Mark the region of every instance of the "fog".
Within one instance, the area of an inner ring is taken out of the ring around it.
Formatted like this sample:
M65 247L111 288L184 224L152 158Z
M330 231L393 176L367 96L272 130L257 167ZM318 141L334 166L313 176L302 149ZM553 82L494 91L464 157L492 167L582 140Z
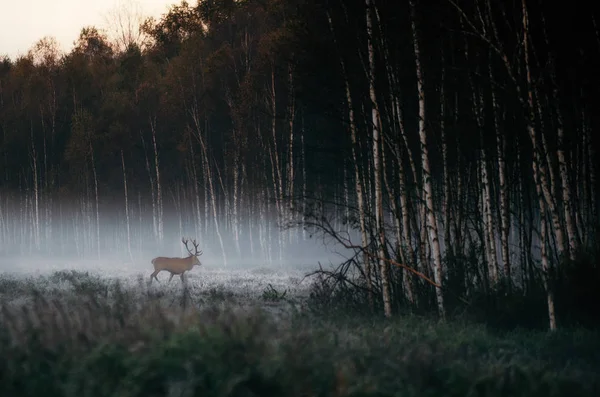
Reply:
M181 238L197 241L202 266L188 272L191 282L202 283L203 277L211 277L212 283L227 283L227 277L238 278L266 271L298 279L322 266L327 269L340 264L355 254L318 229L309 227L305 215L309 211L287 212L279 216L270 202L258 201L252 207L241 207L238 216L234 217L226 203L219 201L217 214L205 210L204 202L199 205L190 197L177 197L173 195L163 203L162 212L158 211L155 203L138 195L126 202L119 194L97 200L54 195L36 199L30 195L13 194L0 191L0 273L21 276L46 275L59 270L85 271L108 277L135 280L140 277L148 279L153 270L152 259L159 256L172 257L189 256ZM321 206L319 210L329 221L328 225L349 243L360 246L360 236L345 220L343 208ZM514 222L509 238L511 247L518 247L518 224ZM534 260L539 260L539 239L535 233L531 235ZM168 280L169 275L163 272L157 276L163 281ZM514 272L518 283L522 269L516 268ZM441 239L443 254L447 251ZM501 253L496 251L499 261ZM313 220L320 218L313 214ZM445 226L440 222L441 231Z
M302 227L300 222L291 218L283 228L281 220L264 211L257 216L239 218L237 226L227 214L218 217L219 235L216 230L214 217L190 216L187 210L165 207L162 219L162 237L158 232L157 217L151 203L132 203L127 212L112 203L100 202L97 213L93 202L82 200L78 203L56 200L40 201L37 210L31 199L0 195L0 272L12 275L46 275L59 270L85 271L104 276L133 280L139 277L148 278L154 269L150 261L157 256L184 257L189 255L181 239L197 240L202 266L187 273L192 281L199 281L203 274L241 274L261 269L299 277L322 266L327 268L346 260L352 253L311 230ZM158 277L163 281L168 280L168 274L162 272Z

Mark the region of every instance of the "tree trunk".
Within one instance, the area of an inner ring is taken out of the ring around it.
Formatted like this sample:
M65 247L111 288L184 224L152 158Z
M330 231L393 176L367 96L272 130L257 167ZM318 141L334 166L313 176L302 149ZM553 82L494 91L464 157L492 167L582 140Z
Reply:
M142 131L140 129L140 137L144 153L146 170L148 175L149 180L151 197L152 211L153 231L154 241L157 242L158 240L158 222L156 196L156 192L154 182L154 178L149 159Z
M386 317L391 317L392 313L390 288L389 279L389 267L385 260L385 238L383 202L381 163L380 153L383 137L380 130L380 118L375 87L375 65L374 42L374 33L372 23L372 7L371 0L365 0L366 10L366 20L368 43L369 65L369 88L371 107L372 131L373 168L375 195L376 228L378 240L378 251L379 263L382 287L382 297L384 305L384 312Z
M163 213L162 193L162 189L160 177L159 164L159 160L156 137L156 119L151 117L150 124L152 135L152 141L154 153L154 159L156 182L156 191L157 213L157 230L158 242L162 247L164 236Z
M526 1L522 0L522 15L523 37L524 64L526 73L527 93L527 101L529 114L527 120L527 127L533 148L534 158L536 158L539 165L539 179L541 190L549 209L553 227L555 233L559 257L563 257L565 250L564 238L562 230L562 227L550 185L548 179L544 165L541 160L540 149L537 143L537 134L534 125L534 110L533 89L529 59L529 46L528 38L529 34L528 23L528 15L526 5ZM534 170L534 174L538 175L538 170Z
M550 331L553 331L557 329L554 302L554 298L551 286L549 280L549 263L547 251L547 231L546 210L542 192L538 183L536 183L536 188L540 209L540 238L542 271L543 273L542 278L547 297L547 305ZM537 168L537 166L534 161L534 167Z
M343 57L340 54L340 63L344 79L346 99L351 141L351 148L354 171L355 190L356 194L358 210L360 234L362 247L366 250L368 247L368 242L363 187L360 170L359 155L360 148L358 142L354 110L352 100L350 84ZM368 300L371 311L374 311L374 302L372 276L372 267L371 260L365 251L363 251L363 260L368 291ZM336 43L335 34L331 17L328 12L329 27L333 36L334 44ZM304 179L306 182L306 174L304 174ZM302 139L305 138L303 133Z
M443 185L444 193L442 209L443 209L444 235L444 245L447 255L453 256L453 252L451 238L450 212L451 204L450 174L449 170L448 153L447 134L445 128L445 94L444 85L445 69L442 64L442 77L440 87L440 127L442 146L443 179ZM442 63L443 61L443 54L442 56Z
M126 174L126 170L124 158L123 150L121 150L121 159L123 176L124 190L125 205L126 225L127 248L130 259L133 263L133 257L131 247L130 219L128 197L128 191Z
M413 45L415 56L419 109L419 132L421 148L421 154L423 178L423 192L425 201L427 220L427 224L434 263L434 281L441 287L436 289L436 299L438 308L438 312L441 318L445 319L445 312L443 292L441 286L443 285L442 274L442 260L441 256L436 215L434 211L432 182L431 177L429 157L427 143L427 134L425 128L425 100L424 79L422 73L421 58L416 21L416 13L414 0L409 0L411 15L411 22Z
M215 233L217 234L222 252L223 262L223 266L227 267L227 257L221 232L220 232L218 215L216 194L212 174L210 167L210 160L206 143L202 135L202 131L200 124L199 116L197 112L193 112L193 119L195 127L195 135L199 142L203 156L203 168L204 168L208 183L208 188L211 199L214 224L215 224Z
M31 145L31 158L32 162L31 164L33 176L33 184L34 202L32 207L33 211L33 236L34 246L38 251L40 248L40 233L39 210L39 184L38 177L39 173L38 168L37 155L34 138L33 131L33 121L30 121Z
M291 64L288 64L289 94L288 116L289 130L288 155L288 176L287 180L288 186L287 192L290 204L290 208L294 210L294 181L295 177L294 156L294 124L296 111L295 106L293 71Z
M495 90L492 85L491 91L492 107L494 127L496 136L498 176L499 180L499 190L501 234L501 248L504 271L505 284L510 288L512 284L509 247L510 216L509 209L509 192L507 184L506 169L506 161L505 157L506 149L506 138L500 129L498 117L498 109ZM490 81L493 81L491 61L488 69Z
M191 179L191 185L193 190L194 198L194 211L195 215L194 228L196 236L202 241L202 221L200 204L200 200L199 183L196 166L196 159L192 137L192 133L191 129L188 129L188 137L190 152L190 157Z
M284 184L279 156L279 152L277 140L276 122L277 118L276 85L274 61L272 62L271 69L271 113L271 132L273 145L271 152L272 164L274 180L273 182L275 186L276 192L275 196L276 198L277 209L279 224L281 224L285 218L285 210L283 206ZM283 251L283 241L282 234L278 232L279 254L279 260L282 261Z
M306 220L306 213L307 209L306 206L308 198L307 197L307 185L306 162L305 146L304 135L304 117L303 115L302 120L301 137L300 135L301 143L301 151L302 173L302 237L303 241L306 241L306 226L305 228Z
M96 221L95 220L96 228L96 242L97 254L98 260L101 256L100 237L99 200L98 184L98 180L95 161L94 152L90 138L89 145L90 153L91 157L90 158L92 170L94 181L95 205L95 209Z

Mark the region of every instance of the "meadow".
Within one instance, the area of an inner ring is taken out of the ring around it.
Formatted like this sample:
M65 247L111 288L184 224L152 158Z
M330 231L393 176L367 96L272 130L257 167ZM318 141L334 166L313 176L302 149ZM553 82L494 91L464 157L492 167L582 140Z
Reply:
M562 329L556 332L515 330L501 332L479 324L451 320L443 323L433 318L399 314L390 320L373 315L324 308L317 278L304 278L307 269L294 271L261 267L231 271L207 268L188 273L187 284L182 284L177 278L170 282L162 275L161 282L148 286L148 274L133 271L103 275L95 271L51 268L45 272L0 273L0 396L16 396L325 396L600 396L600 334L594 330Z

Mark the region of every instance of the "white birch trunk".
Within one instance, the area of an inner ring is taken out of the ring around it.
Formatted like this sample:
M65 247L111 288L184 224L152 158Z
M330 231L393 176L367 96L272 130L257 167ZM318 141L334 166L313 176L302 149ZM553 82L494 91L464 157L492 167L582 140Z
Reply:
M555 234L559 257L563 257L565 250L564 237L560 220L546 171L541 160L540 149L537 143L537 134L534 125L534 113L533 88L529 60L529 50L528 37L529 33L528 24L528 15L526 7L526 1L522 0L522 14L523 38L524 66L525 66L527 87L527 96L529 112L529 118L527 121L527 126L533 149L534 156L539 164L539 179L541 190L549 209L553 228ZM533 173L538 174L538 169Z
M557 328L555 312L554 297L549 281L549 263L547 249L547 242L548 238L547 233L546 211L545 204L539 183L536 183L536 188L540 210L540 238L542 271L544 275L542 275L544 287L546 291L549 326L550 330L553 331ZM534 160L534 173L537 174L537 165ZM533 175L536 180L538 175Z
M162 192L162 188L161 184L159 166L159 158L157 146L156 135L156 123L155 119L151 119L150 123L152 134L152 140L154 155L155 174L156 180L156 193L157 215L157 231L158 241L161 246L163 243L164 236L163 213Z
M421 148L421 155L423 174L423 192L425 201L427 220L427 225L429 232L429 236L434 263L434 280L439 286L443 286L442 273L442 261L440 249L438 227L433 202L433 193L428 149L427 146L427 134L425 128L425 100L424 79L422 73L421 59L417 29L416 28L416 13L414 0L409 0L411 15L411 22L413 45L415 56L415 63L417 82L419 109L419 132ZM436 299L438 308L438 312L441 318L445 319L445 313L444 300L442 288L436 288Z
M271 66L271 91L270 93L272 118L271 127L272 142L271 155L272 171L274 178L274 185L277 208L278 220L279 225L281 225L285 218L285 210L283 206L284 184L279 156L278 143L277 144L276 118L277 112L276 91L275 67L273 63ZM283 238L281 233L278 233L279 253L279 260L282 261L283 253Z
M212 175L210 167L210 162L207 145L202 135L202 131L200 125L200 121L197 112L192 112L195 127L196 137L199 141L203 157L203 167L208 183L208 188L211 199L212 212L215 229L221 248L223 259L223 266L227 267L227 257L221 232L220 232L218 215L216 194Z
M101 255L100 240L100 228L99 205L98 178L97 175L95 162L94 151L92 146L91 139L89 142L89 146L91 158L91 163L94 181L95 205L95 212L96 218L95 222L96 230L96 242L97 254L98 260Z
M295 176L294 159L294 125L296 109L295 108L295 97L293 75L293 70L290 64L288 65L289 83L289 101L290 103L288 108L289 128L288 164L288 179L287 177L288 188L287 192L290 202L290 208L294 210L294 180Z
M202 241L202 224L200 203L199 182L196 168L196 164L194 147L191 135L192 131L188 129L189 134L188 139L189 141L191 170L192 172L191 178L192 177L191 183L193 188L194 198L194 206L195 220L194 225L195 235Z
M372 23L372 7L371 0L365 0L366 12L366 20L368 43L369 65L369 88L371 107L372 132L373 168L375 195L376 230L378 239L378 249L379 263L382 287L382 295L384 306L384 312L386 317L391 317L392 313L388 265L385 260L385 234L384 223L382 181L381 169L382 167L380 153L383 137L380 130L380 119L375 86L374 33Z
M125 206L126 224L126 228L127 248L130 259L133 263L133 257L131 247L130 219L128 197L128 190L126 174L126 170L123 150L121 150L121 159L123 176L124 190Z
M559 246L559 254L562 255L564 251L561 226L556 213L553 210L553 203L543 169L537 145L536 132L533 124L534 116L534 111L533 94L528 51L528 19L525 0L522 0L522 22L524 31L523 38L523 42L525 63L529 110L529 118L527 121L528 132L532 143L534 156L532 164L535 185L539 203L541 223L541 252L543 276L547 297L547 301L550 330L556 330L556 324L553 295L548 280L549 265L548 261L547 248L546 204L549 206L551 211L556 235Z
M304 136L304 121L302 118L301 141L301 146L302 176L302 218L303 222L302 233L302 240L306 242L306 226L305 228L306 220L306 216L307 192L307 186L306 163L305 147Z
M157 216L156 193L153 174L151 167L142 131L140 129L140 137L144 153L146 170L148 175L149 180L151 197L152 211L152 221L154 241L157 242L158 240L158 227Z
M559 106L557 88L554 86L553 95L557 119L557 133L558 137L557 148L557 154L560 178L561 182L564 217L566 226L569 251L569 258L574 261L578 246L577 228L573 216L573 209L571 189L571 185L569 182L567 165L564 148L564 129L562 115Z
M450 211L451 192L450 187L450 178L448 158L448 149L447 136L445 128L445 92L444 88L445 68L442 68L442 79L440 87L440 127L442 146L443 178L443 186L444 192L442 209L443 211L444 233L444 244L446 252L446 255L453 253L451 238Z
M352 157L354 169L355 192L356 192L361 240L362 247L367 249L368 245L368 240L366 226L365 205L358 153L360 149L358 142L354 110L352 103L351 89L346 70L344 59L340 56L340 63L344 78L346 101L350 132ZM363 252L363 260L368 291L368 300L371 310L374 311L374 302L372 278L372 266L371 261L366 252ZM335 34L331 17L328 12L328 17L330 29L333 36L334 42L337 45ZM304 189L306 189L306 176L305 171L306 167L304 164ZM304 134L302 135L303 149L303 158L304 156Z
M32 162L31 164L33 176L33 193L34 197L33 210L33 239L36 250L39 250L40 246L40 236L39 213L39 187L38 174L37 153L35 148L35 144L33 132L33 122L31 121L30 129L31 135L31 156Z
M487 161L484 149L482 145L481 152L481 175L483 188L482 199L482 207L484 219L485 233L487 234L488 248L488 254L490 278L492 288L496 287L498 280L498 265L496 253L497 252L496 248L494 228L494 224L491 207L491 201L490 186L487 169Z
M492 100L493 118L496 135L497 153L498 171L500 195L499 194L500 204L501 232L501 248L505 280L509 289L512 284L509 247L510 218L509 209L509 192L506 177L506 163L505 159L506 147L506 140L503 134L500 130L498 118L498 111L494 87L491 92ZM489 75L491 81L492 75L491 64L490 62Z
M239 214L239 203L240 199L239 195L240 171L239 173L240 161L240 157L236 155L236 160L237 160L233 166L233 209L232 222L235 248L237 253L238 257L241 257L240 238L240 234L239 227L240 229Z

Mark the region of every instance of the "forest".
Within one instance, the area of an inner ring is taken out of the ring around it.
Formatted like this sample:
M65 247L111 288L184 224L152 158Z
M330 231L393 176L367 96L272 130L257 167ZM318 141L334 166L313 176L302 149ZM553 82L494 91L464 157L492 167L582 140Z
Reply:
M429 312L443 318L466 304L514 313L517 307L535 308L528 320L543 328L597 322L599 268L598 135L600 40L597 12L577 0L568 7L535 0L496 2L488 0L350 0L204 0L175 4L159 18L138 20L128 13L117 14L114 32L87 25L68 53L62 53L52 37L41 38L24 56L0 61L0 253L4 255L137 256L141 252L176 246L184 234L196 237L224 267L251 258L270 264L295 263L306 240L318 239L346 250L346 259L332 270L321 268L334 295L349 296L350 303L389 317L402 311Z
M23 56L0 57L0 396L111 396L351 396L355 397L430 396L597 397L600 393L600 264L599 167L600 29L597 10L584 1L491 0L196 0L172 4L161 17L147 18L127 6L112 11L105 26L83 26L72 48L64 51L53 37L42 37ZM172 282L164 273L151 284L152 256L168 265L190 239L196 252L176 263L193 267Z

